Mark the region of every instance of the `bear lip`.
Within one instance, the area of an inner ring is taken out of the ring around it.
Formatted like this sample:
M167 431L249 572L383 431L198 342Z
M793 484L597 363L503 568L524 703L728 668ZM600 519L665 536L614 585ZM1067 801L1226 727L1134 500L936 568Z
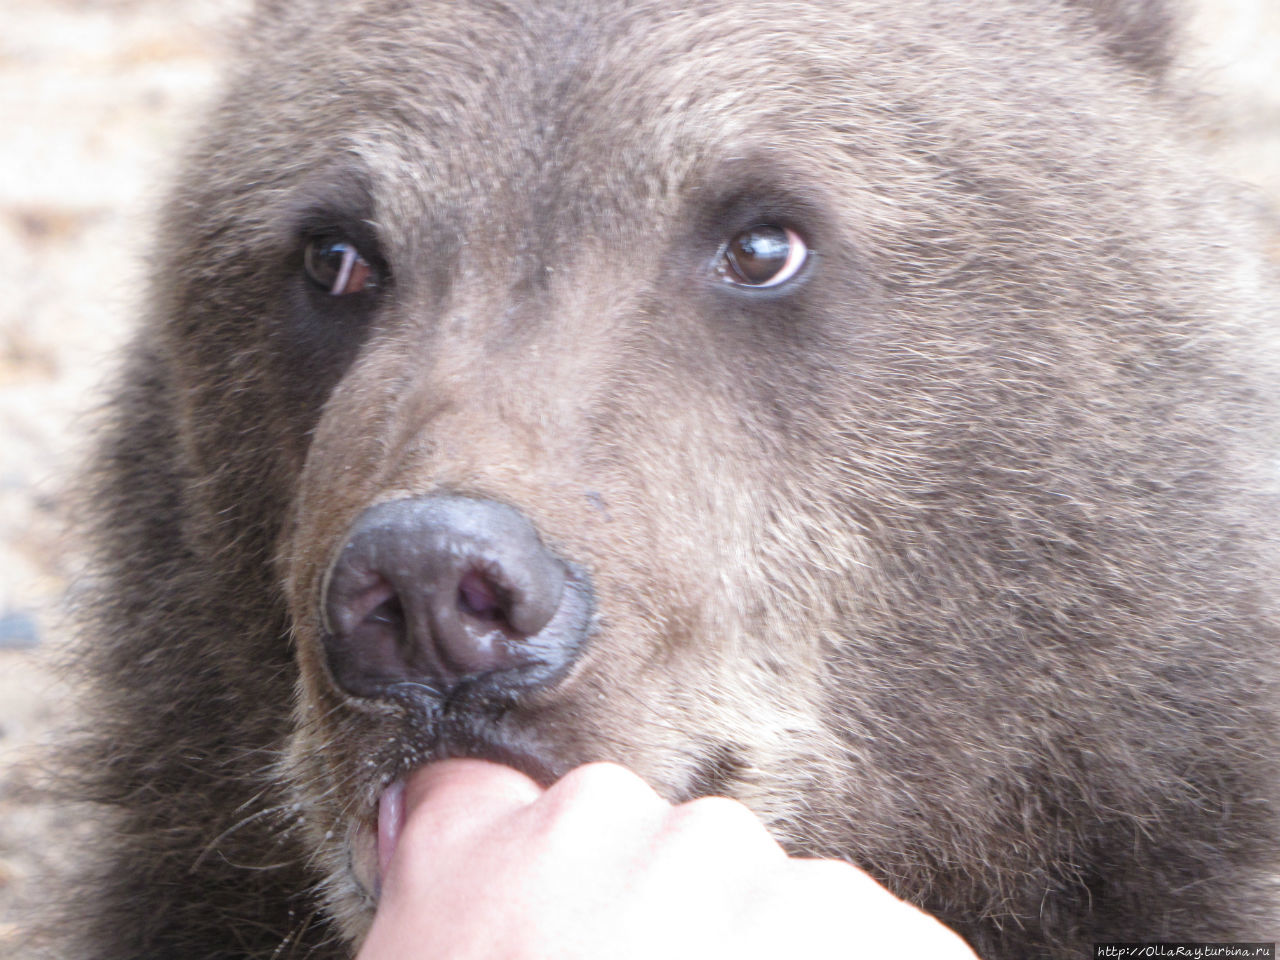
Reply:
M398 779L379 791L375 810L371 816L358 818L351 824L346 841L347 870L358 889L362 891L371 907L376 905L380 898L385 875L400 838L404 821L404 779Z
M394 782L383 790L379 798L377 825L378 887L380 887L398 843L404 823L405 815L404 803L405 781L401 779Z

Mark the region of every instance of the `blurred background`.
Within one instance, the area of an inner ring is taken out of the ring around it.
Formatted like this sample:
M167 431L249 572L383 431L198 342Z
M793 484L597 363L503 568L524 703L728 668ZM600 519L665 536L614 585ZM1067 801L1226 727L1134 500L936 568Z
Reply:
M78 564L75 544L65 533L64 483L75 473L88 437L82 415L92 407L141 302L148 262L149 226L181 147L215 89L233 24L247 0L0 0L0 307L0 960L21 952L23 919L43 900L34 880L47 860L73 855L77 823L39 798L38 748L69 716L69 697L55 665L65 636L59 621L59 599ZM1265 201L1280 206L1280 0L1189 0L1193 7L1185 38L1187 70L1179 81L1204 96L1197 101L1208 147L1219 166L1252 186ZM1271 248L1280 262L1280 238Z

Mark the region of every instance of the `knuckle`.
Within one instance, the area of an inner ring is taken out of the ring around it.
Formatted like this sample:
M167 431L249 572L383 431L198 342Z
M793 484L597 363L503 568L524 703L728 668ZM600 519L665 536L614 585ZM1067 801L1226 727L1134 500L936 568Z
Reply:
M617 764L597 762L577 767L550 788L544 796L546 810L556 815L568 815L586 808L609 811L620 817L657 807L664 803L651 787L631 771Z
M753 843L759 846L772 846L782 852L764 825L752 811L742 802L724 797L703 797L676 807L671 819L671 832L695 834L714 842L734 844Z
M564 776L552 789L576 796L580 795L623 796L641 791L651 793L650 789L637 775L617 764L605 762L594 762L576 768Z

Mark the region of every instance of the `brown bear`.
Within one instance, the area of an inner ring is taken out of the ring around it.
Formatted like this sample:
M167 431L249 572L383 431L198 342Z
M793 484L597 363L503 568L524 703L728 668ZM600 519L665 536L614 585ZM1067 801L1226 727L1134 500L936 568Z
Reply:
M589 760L625 763L672 801L718 793L747 803L791 853L846 859L961 932L984 958L1083 957L1093 941L1274 939L1278 803L1277 289L1239 201L1192 156L1168 75L1170 16L1156 0L830 0L789 3L646 0L263 0L244 35L244 54L167 210L151 302L122 379L93 479L98 576L82 604L94 719L76 767L83 794L113 811L66 915L66 958L351 957L377 896L369 867L380 795L408 772L438 757L474 756L506 762L547 783Z

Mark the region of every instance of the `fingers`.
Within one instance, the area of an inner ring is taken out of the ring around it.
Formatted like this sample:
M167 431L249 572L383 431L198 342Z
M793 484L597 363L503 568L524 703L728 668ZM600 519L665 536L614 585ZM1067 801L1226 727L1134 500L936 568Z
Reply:
M539 798L544 791L536 782L522 773L509 767L477 759L451 759L427 765L407 779L405 790L406 817L421 809L428 811L423 815L442 816L450 813L479 818L487 818L525 806Z
M615 764L592 764L575 769L547 790L515 770L477 760L453 760L426 767L409 778L405 789L406 823L361 960L421 960L428 957L668 958L682 960L731 955L746 960L794 956L927 956L941 960L973 960L973 955L958 937L848 864L832 861L790 859L746 806L725 798L704 798L673 807L634 774Z
M389 882L396 865L395 853L408 844L424 848L424 857L438 850L455 848L492 831L496 825L537 801L544 791L535 781L510 767L475 759L452 759L428 765L410 776L403 787L403 812L398 814L401 823L394 828L394 848L384 860Z
M549 821L556 820L577 823L588 823L606 830L610 822L619 823L634 819L650 820L665 813L671 806L639 777L628 769L612 763L592 763L574 769L548 789L538 812Z
M404 826L384 880L377 914L361 953L363 959L419 960L431 956L589 956L564 950L563 937L577 937L608 907L619 903L638 850L644 850L670 806L635 775L616 765L595 764L576 769L547 791L516 770L478 760L449 760L416 771L404 785ZM548 929L557 950L540 955L536 946ZM524 945L535 944L532 955Z

